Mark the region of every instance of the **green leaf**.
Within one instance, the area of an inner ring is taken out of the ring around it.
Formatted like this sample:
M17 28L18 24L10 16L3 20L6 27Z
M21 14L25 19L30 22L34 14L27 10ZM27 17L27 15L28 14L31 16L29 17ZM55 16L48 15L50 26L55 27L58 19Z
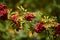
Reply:
M11 34L7 32L5 33L1 36L5 39L10 39L11 35Z
M12 21L8 20L6 22L5 20L6 26L7 27L9 27L12 23Z
M27 23L25 23L24 26L25 29L29 29L30 27L31 26Z
M6 31L6 30L5 26L2 26L4 25L0 23L0 31Z
M0 23L4 26L6 26L5 23L5 21L1 20L0 19Z

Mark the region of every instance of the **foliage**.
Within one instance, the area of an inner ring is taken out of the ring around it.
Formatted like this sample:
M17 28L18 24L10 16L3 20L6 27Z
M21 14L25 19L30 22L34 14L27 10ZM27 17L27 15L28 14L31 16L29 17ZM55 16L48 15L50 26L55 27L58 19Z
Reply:
M0 19L0 40L59 40L60 38L60 1L59 3L60 0L1 0L0 3L1 4L0 7L0 16L1 14ZM6 7L8 8L4 8L5 6L3 5L8 5ZM4 15L5 14L7 15Z

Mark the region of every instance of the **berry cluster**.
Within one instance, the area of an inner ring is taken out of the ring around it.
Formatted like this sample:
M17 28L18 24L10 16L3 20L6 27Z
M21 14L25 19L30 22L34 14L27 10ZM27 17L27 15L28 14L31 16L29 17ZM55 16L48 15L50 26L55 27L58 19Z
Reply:
M7 5L3 4L0 4L0 19L1 19L5 20L7 17Z
M27 14L26 13L25 18L27 21L32 21L32 20L35 16L32 14Z
M41 22L37 22L36 25L35 30L38 34L39 33L45 30L44 26L43 28L43 23Z
M15 20L20 16L18 15L15 15L11 16L10 20L16 24L17 26L19 23L19 21Z
M60 23L55 29L55 34L60 34Z

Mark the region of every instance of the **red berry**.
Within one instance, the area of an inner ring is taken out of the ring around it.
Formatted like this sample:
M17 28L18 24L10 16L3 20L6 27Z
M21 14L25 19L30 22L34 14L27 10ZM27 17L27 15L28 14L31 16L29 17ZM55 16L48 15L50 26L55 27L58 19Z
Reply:
M25 18L27 21L32 21L32 20L35 16L32 14L27 14L26 13Z
M3 18L1 19L5 19L5 15L7 19L7 6L3 4L0 4L0 19ZM5 8L4 9L4 7L5 7Z
M38 22L37 24L36 22L36 26L41 27L43 26L43 23L42 22Z
M35 31L38 33L39 33L45 30L44 26L43 28L43 23L41 22L40 22L36 23Z
M60 34L60 23L55 29L55 34Z
M17 19L19 15L14 15L12 16L11 16L10 20L12 20L12 21Z
M19 21L14 20L13 22L17 25L19 24Z
M15 15L11 16L10 20L16 24L17 26L19 23L19 21L15 20L20 16L18 15Z

